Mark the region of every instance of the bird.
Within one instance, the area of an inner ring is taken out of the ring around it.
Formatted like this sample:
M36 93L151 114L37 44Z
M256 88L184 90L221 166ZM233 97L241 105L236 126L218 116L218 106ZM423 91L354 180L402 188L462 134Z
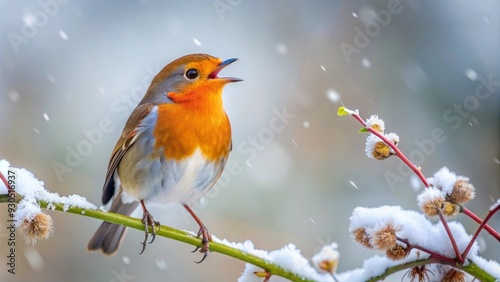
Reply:
M201 199L217 181L222 173L232 147L231 127L229 119L223 107L222 92L225 84L243 81L234 77L218 77L219 71L238 60L234 58L223 60L207 54L190 54L179 58L166 65L153 79L143 98L130 115L111 155L109 162L102 193L102 204L112 202L109 211L122 214L129 215L140 206L143 213L142 221L144 225L145 235L140 254L144 252L149 235L151 237L149 244L155 240L156 230L160 225L149 212L146 205L153 204L165 205L170 204L181 204L199 225L198 235L201 239L201 245L195 249L203 253L202 261L206 258L212 238L206 227L189 206ZM87 250L91 252L100 250L107 255L116 254L125 234L126 226L103 222L88 243Z

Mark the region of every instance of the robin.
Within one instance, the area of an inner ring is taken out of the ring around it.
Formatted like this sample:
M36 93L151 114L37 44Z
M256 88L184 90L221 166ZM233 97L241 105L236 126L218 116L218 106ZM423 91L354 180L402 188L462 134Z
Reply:
M142 100L130 115L111 155L103 188L102 201L105 205L112 199L110 211L122 214L129 215L140 205L143 212L142 222L144 223L145 233L141 255L144 251L150 234L150 244L154 241L158 224L145 206L150 203L161 204L181 203L191 215L200 227L198 235L202 240L200 250L204 255L200 262L206 258L211 236L206 227L189 206L204 196L220 177L232 147L230 122L223 108L222 93L223 87L228 83L241 81L241 79L230 77L217 77L220 71L238 59L223 60L206 54L190 54L177 59L167 65L156 75ZM119 248L127 227L106 222L103 222L89 242L88 251L101 250L108 255L113 255Z

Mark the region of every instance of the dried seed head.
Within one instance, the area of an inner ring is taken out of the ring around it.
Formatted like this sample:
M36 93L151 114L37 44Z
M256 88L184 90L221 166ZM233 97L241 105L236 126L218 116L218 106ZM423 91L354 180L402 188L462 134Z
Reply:
M378 124L375 124L370 127L377 131L381 133L383 133L383 131L382 127Z
M367 233L366 232L365 228L359 228L352 231L351 230L352 237L353 235L354 240L363 246L370 249L374 247L370 244L370 239Z
M465 274L462 272L453 268L452 268L446 272L441 281L444 282L465 282Z
M397 241L395 233L400 229L391 224L388 224L376 232L375 231L373 243L375 247L379 249L384 251L396 246Z
M53 222L52 218L48 215L44 213L38 213L31 219L26 218L23 222L19 228L21 232L24 237L27 244L36 244L37 241L41 239L45 240L49 238L53 233Z
M368 158L379 160L383 160L395 154L394 150L392 149L380 138L374 134L367 135L365 146L365 152ZM399 137L394 133L390 133L388 134L384 134L384 136L387 140L395 145L399 144Z
M405 247L402 246L398 244L397 243L394 247L387 249L386 254L387 257L392 260L400 260L406 258L409 253L409 250Z
M395 133L387 133L389 134L385 134L384 136L393 143L397 146L398 145L400 140L399 136ZM394 153L393 151L392 153Z
M444 193L436 188L433 187L425 189L420 193L417 199L418 204L422 211L428 216L432 217L438 215L438 211L442 208L443 204L445 201Z
M444 198L438 199L440 198L437 198L435 199L424 203L422 207L421 207L423 212L427 215L431 217L438 215L438 212L442 207L444 203Z
M379 160L383 160L387 158L391 155L391 151L389 146L385 143L381 141L376 143L374 149L373 147L372 155L374 159Z
M372 115L371 117L366 120L366 128L371 128L381 133L383 133L385 129L385 124L383 120L378 117L378 115Z
M338 263L338 259L336 260L325 260L321 261L318 265L316 265L317 268L328 273L335 273L337 268Z
M449 194L450 201L456 204L461 204L466 202L474 198L475 196L475 189L472 184L471 184L465 179L458 179L455 183L453 187L453 189L450 195Z
M340 256L340 254L337 249L338 247L336 243L331 244L323 247L320 252L313 256L312 260L315 267L317 269L324 272L334 274L336 271Z
M460 205L454 204L450 202L444 202L442 208L443 214L448 217L452 217L456 215L462 211L462 207Z
M365 146L365 153L368 158L376 159L377 160L381 160L385 159L391 155L393 154L389 146L378 137L373 134L371 134L367 136Z
M403 277L404 278L407 274L410 279L410 282L414 282L415 281L419 282L430 281L429 273L433 274L433 272L428 269L427 265L423 265L414 267L409 270L408 271Z

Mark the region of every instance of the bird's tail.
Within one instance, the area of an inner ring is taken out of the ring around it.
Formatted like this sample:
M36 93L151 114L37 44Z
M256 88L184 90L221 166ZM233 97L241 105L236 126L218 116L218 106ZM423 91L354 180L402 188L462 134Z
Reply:
M114 255L118 249L122 241L125 234L126 228L125 226L115 224L107 222L103 222L91 239L88 244L87 250L91 252L101 249L105 255ZM126 215L130 215L138 206L139 202L123 203L121 199L121 192L115 198L111 207L110 211Z

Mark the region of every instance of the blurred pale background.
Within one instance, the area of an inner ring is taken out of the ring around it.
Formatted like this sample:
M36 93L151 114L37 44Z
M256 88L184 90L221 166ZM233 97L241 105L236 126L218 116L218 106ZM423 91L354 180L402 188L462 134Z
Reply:
M326 243L337 241L342 255L339 272L361 266L363 260L375 254L355 244L348 235L349 215L356 206L400 205L407 209L417 209L416 196L409 177L391 186L384 178L386 172L398 173L399 162L395 157L380 163L364 156L364 135L356 133L361 126L349 117L337 118L338 98L350 108L359 108L365 118L375 113L385 119L387 132L396 131L401 137L400 149L409 154L418 150L416 141L431 138L433 129L442 129L447 138L425 157L421 170L429 177L442 166L469 177L477 189L477 198L466 206L482 217L499 194L500 3L496 1L403 1L393 7L386 1L243 1L69 1L46 8L43 3L55 1L11 1L1 0L0 158L9 160L13 166L26 168L46 183L46 188L63 195L80 194L98 205L109 155L128 115L142 95L153 75L171 60L188 53L203 52L223 58L237 57L241 60L223 71L223 75L240 77L246 81L225 87L225 107L233 125L234 150L230 158L237 166L237 173L227 178L196 210L214 235L233 241L253 240L257 248L272 250L294 242L308 258ZM120 252L114 257L86 253L85 246L100 222L86 217L50 212L55 221L55 233L52 238L33 247L25 245L19 236L17 275L8 275L2 258L0 265L0 281L117 281L121 273L136 281L235 281L245 266L241 262L213 252L202 265L193 264L201 255L189 253L193 247L160 237L139 256L143 232L129 231ZM58 178L52 167L54 161L66 165L66 154L88 140L85 133L98 128L103 120L111 121L114 129L95 142L78 165ZM151 209L156 219L164 224L183 229L197 230L197 226L180 207ZM480 239L484 257L499 259L500 245L483 232ZM294 117L278 132L269 135L269 123L283 108ZM7 253L4 212L0 216L0 254ZM375 12L396 9L379 27L373 21ZM474 99L475 91L490 76L495 83L481 89L488 97ZM477 225L463 215L458 218L472 234ZM356 34L358 29L366 34L366 27L370 33L365 43ZM347 57L340 46L358 48ZM463 117L452 109L465 103ZM497 215L490 223L499 231L500 221ZM391 281L400 281L402 273L391 277Z

